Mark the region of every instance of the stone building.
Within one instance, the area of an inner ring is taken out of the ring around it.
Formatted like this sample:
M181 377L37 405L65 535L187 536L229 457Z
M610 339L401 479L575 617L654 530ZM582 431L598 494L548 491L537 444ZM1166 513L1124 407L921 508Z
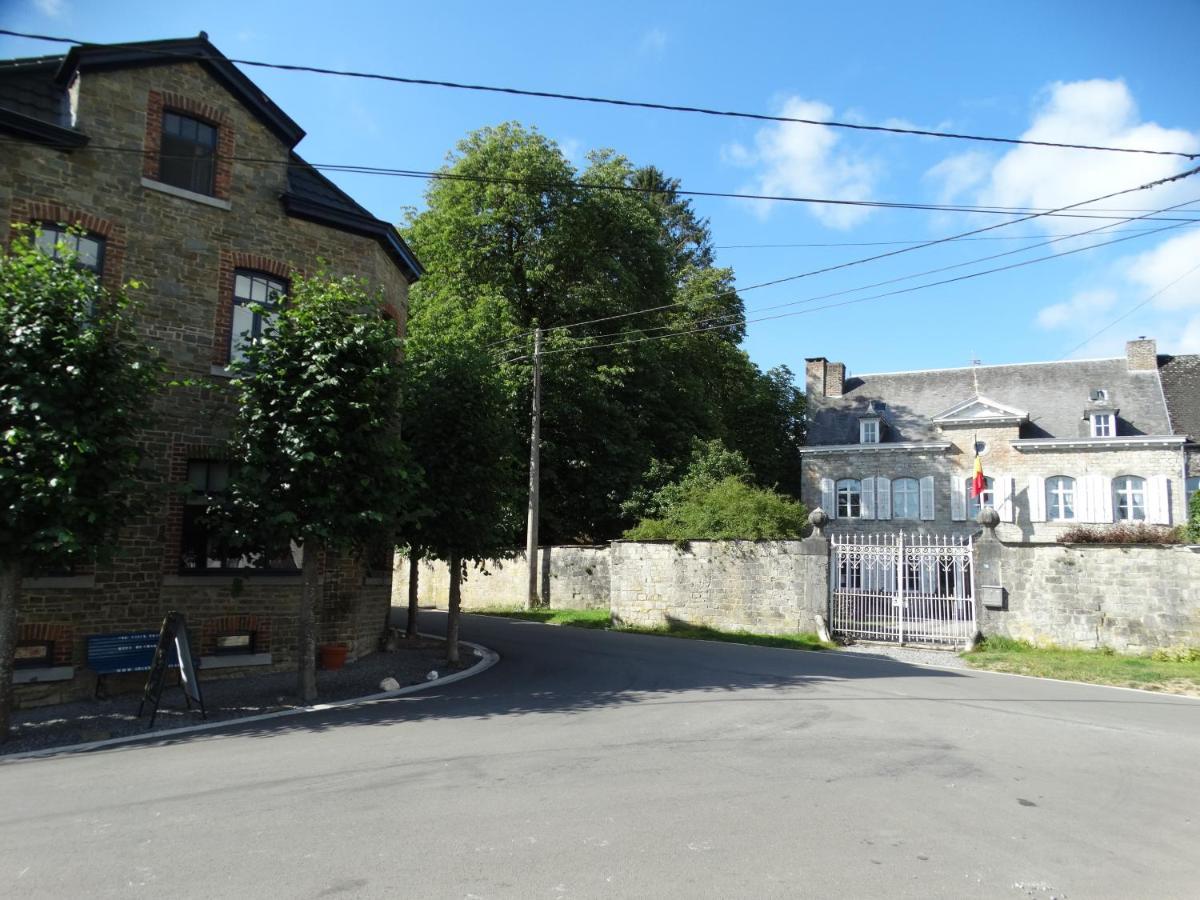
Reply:
M1129 340L1125 357L847 376L844 364L818 357L806 361L806 385L809 415L808 446L802 450L803 500L811 508L821 506L833 519L833 531L905 530L945 533L973 531L980 504L994 507L1002 520L997 535L1007 541L1051 541L1072 525L1135 522L1170 526L1186 520L1186 466L1198 464L1187 461L1189 437L1172 419L1163 391L1175 375L1185 396L1199 369L1183 357L1158 357L1154 340ZM976 452L980 458L988 490L976 500L970 490ZM1191 441L1200 427L1194 391L1174 405L1191 409Z
M304 131L202 35L193 38L124 45L76 47L64 56L0 61L0 238L14 222L39 226L47 253L64 235L78 251L78 263L92 268L109 287L134 279L142 283L140 329L167 360L172 377L220 382L246 333L257 334L262 320L249 303L280 303L294 274L313 273L322 259L331 274L363 276L383 299L377 312L404 334L408 288L423 270L392 225L377 219L295 153ZM119 551L110 563L26 578L19 636L25 666L17 671L27 703L51 692L50 679L66 679L57 694L86 691L85 638L91 634L155 629L168 609L185 613L206 667L295 664L295 602L300 586L299 560L290 556L261 569L224 555L194 513L224 488L229 462L224 456L233 410L223 391L185 386L163 392L144 438L159 491L150 512L123 530ZM323 560L324 605L320 616L321 640L346 642L353 658L375 649L390 603L391 561L330 558ZM65 236L67 225L85 228L83 237Z

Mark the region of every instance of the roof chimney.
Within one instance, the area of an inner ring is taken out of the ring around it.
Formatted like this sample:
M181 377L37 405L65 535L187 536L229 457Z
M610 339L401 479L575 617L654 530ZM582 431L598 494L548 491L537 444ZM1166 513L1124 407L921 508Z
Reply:
M806 358L806 394L809 398L824 396L827 367L827 361L824 357Z
M827 371L825 381L825 395L828 397L842 397L844 392L845 372L845 364L840 363L828 363Z
M1140 335L1138 339L1126 342L1127 371L1155 371L1157 367L1157 361L1156 340L1148 339Z

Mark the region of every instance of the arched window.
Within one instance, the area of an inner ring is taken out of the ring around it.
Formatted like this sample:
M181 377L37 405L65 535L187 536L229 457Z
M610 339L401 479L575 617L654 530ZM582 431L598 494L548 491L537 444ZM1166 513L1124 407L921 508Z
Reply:
M244 347L248 342L261 336L265 325L273 321L277 307L286 293L288 287L284 281L261 272L238 269L235 274L232 323L229 358L232 362L244 360Z
M37 227L36 247L47 255L55 259L62 259L65 254L71 254L75 265L99 275L103 275L105 239L100 235L75 229L69 229L64 225L46 222Z
M892 514L894 519L909 519L916 520L920 518L920 493L918 480L913 478L898 478L892 481Z
M973 477L966 478L966 492L968 504L968 516L969 520L975 520L982 508L994 508L994 499L993 478L985 476L985 490L977 497L972 496Z
M844 479L837 482L836 487L837 517L842 518L861 518L861 482L853 479Z
M1075 479L1067 476L1054 476L1045 480L1047 521L1054 521L1073 520L1075 516L1074 504L1075 496Z
M1113 480L1114 502L1114 509L1117 521L1144 521L1146 517L1146 480L1140 477L1127 475L1119 477Z

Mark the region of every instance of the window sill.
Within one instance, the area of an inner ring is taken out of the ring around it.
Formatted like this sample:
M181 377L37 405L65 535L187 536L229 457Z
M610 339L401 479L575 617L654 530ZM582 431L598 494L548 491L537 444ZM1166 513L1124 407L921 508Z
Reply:
M304 584L302 574L286 575L259 572L255 572L242 575L225 574L213 575L163 575L162 587L232 586L235 581L250 582L257 586L296 586ZM324 584L324 577L318 579L318 583Z
M390 584L392 579L386 576L369 576L364 578L363 585L369 585L382 586Z
M220 655L207 656L201 657L200 671L207 671L228 668L272 665L272 657L271 653L257 653L254 654Z
M158 181L142 177L141 182L143 187L176 197L227 211L232 210L230 201L191 191Z
M225 366L214 364L210 365L210 373L213 377L217 377L231 379L234 377L234 373L230 369Z
M56 667L45 667L21 669L14 669L12 678L13 684L33 684L71 680L75 674L75 666L60 666Z
M26 590L49 589L83 589L96 587L96 579L94 573L85 575L63 576L30 577L22 579L22 588Z

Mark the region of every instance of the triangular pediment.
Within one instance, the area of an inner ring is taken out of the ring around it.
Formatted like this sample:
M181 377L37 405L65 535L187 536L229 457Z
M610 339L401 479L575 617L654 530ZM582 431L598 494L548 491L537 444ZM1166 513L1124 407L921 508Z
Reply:
M1027 412L980 395L976 395L961 402L934 417L933 422L940 424L1000 422L1020 422L1028 418Z

